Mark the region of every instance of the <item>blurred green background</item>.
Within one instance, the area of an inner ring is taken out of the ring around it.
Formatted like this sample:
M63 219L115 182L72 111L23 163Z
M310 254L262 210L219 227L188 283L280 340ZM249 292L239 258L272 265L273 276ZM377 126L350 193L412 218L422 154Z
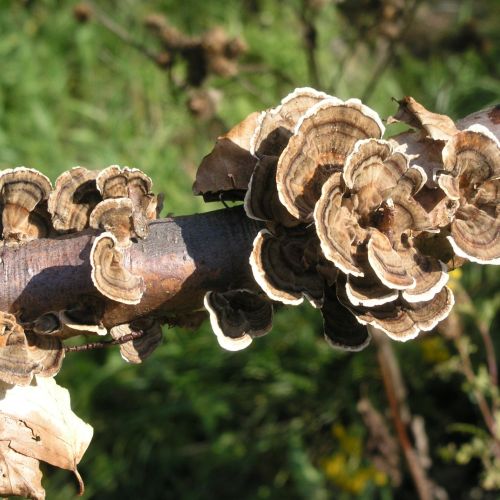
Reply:
M500 3L495 0L459 1L350 0L248 0L229 2L205 0L102 0L97 9L62 0L0 1L0 169L26 164L54 178L76 164L98 169L113 163L141 168L153 178L156 192L165 192L165 213L184 214L218 208L192 196L191 187L199 160L210 151L215 138L251 112L273 106L297 86L314 86L341 98L360 97L385 118L397 109L391 99L410 94L430 109L459 118L500 100ZM309 306L279 310L272 333L241 353L223 353L206 323L199 330L165 329L165 342L143 366L127 366L116 351L69 354L57 382L70 389L74 411L95 427L94 439L79 468L86 484L85 499L173 498L186 499L418 499L408 468L398 451L380 460L373 448L373 431L358 410L358 401L367 399L390 433L395 436L374 344L357 355L332 351L322 339L321 318ZM422 416L426 431L417 434L429 442L427 475L435 484L436 499L499 499L500 483L499 437L489 432L476 402L484 400L497 421L500 404L491 356L500 350L500 270L470 265L453 274L452 284L459 298L454 320L439 332L426 333L408 344L392 344L407 390L406 402L413 416ZM225 72L208 72L200 82L191 82L186 62L181 56L169 63L163 44L144 20L153 14L165 15L169 24L187 36L196 37L217 26L247 45L236 66ZM69 473L44 468L48 499L65 500L74 496L77 488ZM485 346L491 335L494 345L488 366ZM426 456L417 438L414 447ZM401 129L391 125L389 135Z

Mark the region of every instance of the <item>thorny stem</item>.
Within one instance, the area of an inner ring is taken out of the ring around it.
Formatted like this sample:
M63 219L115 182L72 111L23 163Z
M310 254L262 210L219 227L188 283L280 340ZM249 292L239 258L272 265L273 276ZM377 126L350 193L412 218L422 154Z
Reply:
M99 349L110 347L116 345L120 345L125 343L131 341L138 339L144 336L145 332L143 331L136 331L123 336L118 339L89 343L81 345L73 346L65 346L64 349L65 353L72 352L78 352Z
M396 386L402 385L402 380L397 380L398 376L395 370L391 370L391 366L397 366L397 360L389 340L385 335L370 327L377 349L377 357L386 395L388 400L397 436L420 500L432 500L431 487L431 483L427 476L418 456L411 443L402 413L401 400L398 398Z

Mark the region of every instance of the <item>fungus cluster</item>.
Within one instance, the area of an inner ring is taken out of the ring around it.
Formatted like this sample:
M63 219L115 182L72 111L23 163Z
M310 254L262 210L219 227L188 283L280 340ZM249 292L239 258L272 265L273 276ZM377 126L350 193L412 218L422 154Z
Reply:
M253 275L261 290L247 296L254 305L258 299L263 303L297 305L306 300L323 314L325 338L332 346L357 351L366 346L370 337L366 325L382 330L393 339L405 341L433 328L448 315L454 303L453 292L447 287L448 271L467 260L484 264L500 264L500 148L498 138L483 125L473 124L461 131L449 117L432 113L410 97L401 100L396 114L387 122L401 121L412 129L389 140L383 140L385 128L377 113L356 99L344 101L309 88L296 89L275 108L251 115L218 140L214 150L201 162L194 187L195 194L203 195L206 201L221 199L242 200L248 217L262 221L262 228L255 239L250 259ZM254 336L251 315L256 323L263 307L254 310L239 294L239 303L225 298L234 291L228 291L215 300L209 293L204 301L220 345L231 350L247 347Z
M63 340L79 335L106 335L109 331L101 324L104 313L104 296L119 303L135 304L140 301L144 288L142 278L135 276L123 266L124 252L135 239L148 237L148 222L157 217L157 197L151 192L152 180L140 170L113 165L100 171L91 171L82 167L76 167L60 175L53 188L48 178L36 170L22 167L0 171L0 199L2 244L12 247L23 245L38 238L55 237L88 229L97 230L90 254L91 278L96 290L94 295L82 295L77 304L69 302L63 310L47 312L33 319L28 311L0 312L0 380L11 384L26 385L30 383L34 375L51 376L59 372L64 356ZM142 330L143 336L120 346L123 358L135 364L148 356L161 340L161 327L152 318L130 325L117 325L110 333L114 340L132 331Z

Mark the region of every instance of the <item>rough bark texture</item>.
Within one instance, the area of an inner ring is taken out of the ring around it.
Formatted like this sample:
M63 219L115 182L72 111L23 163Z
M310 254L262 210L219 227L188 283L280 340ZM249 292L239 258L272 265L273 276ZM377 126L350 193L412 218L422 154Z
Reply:
M125 305L101 297L105 305L104 325L108 327L127 322L145 315L164 317L170 314L199 309L202 305L204 293L209 290L225 290L231 288L255 288L248 260L254 238L259 229L258 223L247 218L241 206L203 214L163 219L151 223L149 237L136 243L125 251L124 266L133 273L143 277L146 289L139 305ZM84 295L100 296L92 283L89 256L93 240L98 231L88 231L52 239L42 239L17 247L0 247L0 273L1 278L0 309L22 315L23 321L30 321L48 311L65 309L76 302Z

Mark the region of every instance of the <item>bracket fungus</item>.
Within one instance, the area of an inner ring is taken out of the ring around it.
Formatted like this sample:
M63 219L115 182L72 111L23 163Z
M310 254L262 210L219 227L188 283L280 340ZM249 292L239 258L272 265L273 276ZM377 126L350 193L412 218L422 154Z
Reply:
M237 351L248 347L252 342L254 338L267 334L272 329L273 307L269 300L248 290L232 290L225 292L207 292L204 298L204 304L210 315L210 322L213 330L221 347L230 351Z
M97 188L95 180L99 172L89 170L83 167L78 166L61 174L56 180L54 189L50 194L48 202L48 210L52 216L52 223L55 230L62 232L73 232L80 231L89 226L89 219L92 211L102 198Z
M147 319L138 320L131 324L124 324L116 326L110 329L110 334L113 339L118 340L137 331L143 331L143 336L120 344L120 353L122 358L127 362L134 364L138 364L150 356L162 342L163 338L161 325L157 320Z
M0 203L2 210L3 239L8 244L22 243L36 238L39 233L39 225L36 220L32 222L31 217L36 207L48 198L52 187L50 181L46 176L34 169L22 167L0 171Z
M437 182L449 198L458 201L459 205L454 219L451 223L449 240L456 254L469 260L483 264L500 264L500 203L499 199L500 187L500 142L488 129L481 125L472 125L467 129L456 134L446 145L443 150L443 169L437 172Z
M298 227L293 229L286 230L282 227L281 234L275 235L266 229L260 231L254 241L253 248L250 258L250 262L255 280L270 299L289 305L297 305L303 302L304 296L316 308L321 307L323 302L324 284L324 278L316 271L316 262L308 262L306 256L308 246L318 241L313 231Z
M128 198L111 198L102 201L95 207L90 216L90 227L97 229L102 229L111 233L115 236L120 247L126 247L131 245L131 238L134 233L133 228L134 224L132 219L134 207L132 201Z
M309 109L298 122L286 148L281 155L278 162L276 178L280 200L292 215L303 222L311 222L315 205L320 196L322 186L332 173L343 169L345 159L358 140L372 137L380 138L384 132L384 127L377 113L361 103L358 99L351 99L345 102L333 97L321 101Z
M112 300L126 304L139 304L144 291L144 283L142 278L134 275L123 266L123 261L124 255L120 247L117 239L112 233L104 232L95 239L90 254L90 261L92 268L91 275L92 281L99 292Z
M138 169L126 167L122 168L116 165L113 165L100 172L96 179L97 187L104 200L111 199L130 198L132 206L133 235L144 239L148 233L148 221L156 218L156 209L157 201L155 195L151 192L152 182L148 176Z
M61 369L64 353L60 339L53 339L25 332L14 316L8 313L0 312L0 380L9 384L22 385L28 385L36 374L44 376L53 376Z
M332 346L355 350L366 345L370 337L363 326L369 324L383 330L392 338L406 340L432 328L447 316L453 304L453 293L447 288L448 268L460 265L462 257L482 263L496 263L500 254L499 207L498 141L493 134L477 125L461 133L449 117L430 112L410 96L398 101L400 110L387 122L401 121L414 128L386 141L381 139L385 129L377 113L356 99L342 100L308 88L296 90L283 99L279 106L262 112L256 124L254 115L232 130L244 129L245 147L257 160L248 164L238 188L245 195L244 206L248 217L263 221L264 227L254 240L250 263L256 282L271 300L296 306L306 298L323 312L326 337ZM198 173L211 180L211 192L224 192L229 187L216 176L222 170L229 171L227 164L221 170L204 162ZM476 157L464 144L474 136L480 152ZM248 145L248 136L253 126L255 130ZM219 161L231 162L230 155Z

